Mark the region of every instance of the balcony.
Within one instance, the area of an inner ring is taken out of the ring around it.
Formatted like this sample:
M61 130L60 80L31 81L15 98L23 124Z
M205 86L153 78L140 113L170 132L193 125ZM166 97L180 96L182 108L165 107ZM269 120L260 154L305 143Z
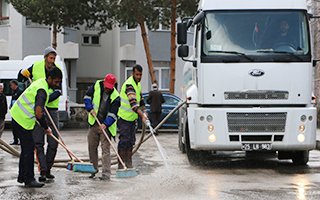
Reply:
M8 25L9 23L9 17L7 16L8 17L2 16L0 16L0 25Z

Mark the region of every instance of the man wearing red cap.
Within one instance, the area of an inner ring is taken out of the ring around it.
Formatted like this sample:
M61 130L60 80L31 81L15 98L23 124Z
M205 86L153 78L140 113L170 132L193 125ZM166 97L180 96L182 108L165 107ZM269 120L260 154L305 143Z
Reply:
M102 176L98 178L102 180L110 180L111 170L110 171L111 164L110 145L107 139L103 133L101 128L104 129L110 136L114 137L116 134L116 129L117 113L120 106L120 99L118 91L114 87L116 81L116 77L112 74L107 74L102 82L102 80L95 81L97 82L89 88L84 99L86 111L90 112L88 116L88 122L90 126L88 137L88 145L90 162L92 163L96 170L96 173L91 174L90 178L94 178L98 170L98 150L99 142L101 142L102 156ZM96 115L98 119L102 123L101 127L98 124L95 119L94 115Z

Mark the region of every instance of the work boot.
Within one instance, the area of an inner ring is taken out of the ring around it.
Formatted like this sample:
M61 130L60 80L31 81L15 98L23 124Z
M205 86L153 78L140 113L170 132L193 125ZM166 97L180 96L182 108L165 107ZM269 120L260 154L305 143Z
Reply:
M121 158L125 164L127 158L126 155L126 151L122 150L118 150L118 153ZM124 168L119 159L118 160L118 169L124 169Z
M40 183L35 180L34 180L29 183L25 183L25 187L32 188L39 188L44 186L44 183Z
M96 170L94 173L90 173L92 174L88 177L91 178L93 179L98 172L97 168Z
M14 141L9 144L11 145L19 145L19 142L18 141Z
M100 178L99 176L99 179L105 181L109 181L110 179L110 177L106 175L103 174Z
M46 172L45 171L41 171L40 173L40 177L38 178L39 182L45 182L46 180Z
M23 177L18 177L17 180L18 183L24 183L25 182Z
M46 173L46 178L50 179L54 179L55 177L55 176L51 174L51 170L48 170Z

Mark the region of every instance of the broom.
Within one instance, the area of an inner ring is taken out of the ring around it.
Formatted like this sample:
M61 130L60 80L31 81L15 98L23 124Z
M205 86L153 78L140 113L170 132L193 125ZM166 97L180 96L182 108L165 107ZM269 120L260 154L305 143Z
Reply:
M67 151L69 155L75 158L78 162L77 162L72 159L73 161L68 163L67 169L71 170L75 172L93 173L97 172L96 171L96 170L91 163L86 163L84 162L75 155L69 148L56 137L52 134L49 134L49 136L50 136L56 141Z
M138 174L136 170L137 169L131 168L129 169L124 163L122 159L118 153L117 151L105 130L101 127L101 123L100 122L95 114L89 113L92 115L93 115L97 122L100 128L107 139L112 148L116 154L120 162L124 169L120 169L116 170L116 177L120 178L131 177L137 176Z
M50 136L56 141L66 150L68 154L71 159L71 162L68 163L67 168L67 169L72 170L75 172L94 173L96 172L96 170L91 163L86 163L81 160L69 149L68 148L61 140L57 138L56 138L52 133L48 135ZM55 129L61 139L61 135L54 122L53 121L51 116L47 110L45 106L44 108L46 113ZM72 158L73 157L80 162L75 162ZM32 81L30 77L28 77L28 78L31 84L32 82ZM39 124L38 120L37 123Z
M47 115L52 125L59 137L59 141L60 139L61 141L65 146L65 144L60 133L59 132L59 131L51 116L46 107L44 107L45 112ZM73 162L73 158L67 150L68 155L72 162ZM28 77L29 82L32 83L32 81L30 77ZM38 164L39 162L37 158Z

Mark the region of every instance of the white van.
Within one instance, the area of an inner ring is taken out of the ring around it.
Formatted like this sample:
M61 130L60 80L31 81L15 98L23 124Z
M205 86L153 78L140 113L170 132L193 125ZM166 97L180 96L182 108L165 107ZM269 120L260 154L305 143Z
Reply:
M10 90L9 85L10 80L15 79L17 79L19 71L22 69L26 69L32 66L33 63L42 59L43 59L43 55L29 55L31 56L27 56L22 60L12 60L0 61L0 82L3 82L5 86L4 90L7 97L8 109L11 101L11 94ZM63 76L62 85L62 95L60 96L59 109L58 107L59 115L59 120L60 122L64 122L68 120L70 115L69 96L68 98L67 90L67 86L68 80L66 68L65 64L59 55L58 57L57 55L55 62L55 63L61 67L62 72ZM6 116L6 121L11 121L11 117L9 113ZM24 85L19 83L19 88L24 89Z
M17 79L17 75L22 65L22 60L1 60L0 63L0 82L3 83L4 83L4 94L5 94L7 98L8 112L7 112L5 120L6 122L11 121L11 117L9 113L9 108L11 101L11 90L9 85L11 80L16 79ZM25 86L23 84L19 83L19 85L20 89L24 90L25 88Z

